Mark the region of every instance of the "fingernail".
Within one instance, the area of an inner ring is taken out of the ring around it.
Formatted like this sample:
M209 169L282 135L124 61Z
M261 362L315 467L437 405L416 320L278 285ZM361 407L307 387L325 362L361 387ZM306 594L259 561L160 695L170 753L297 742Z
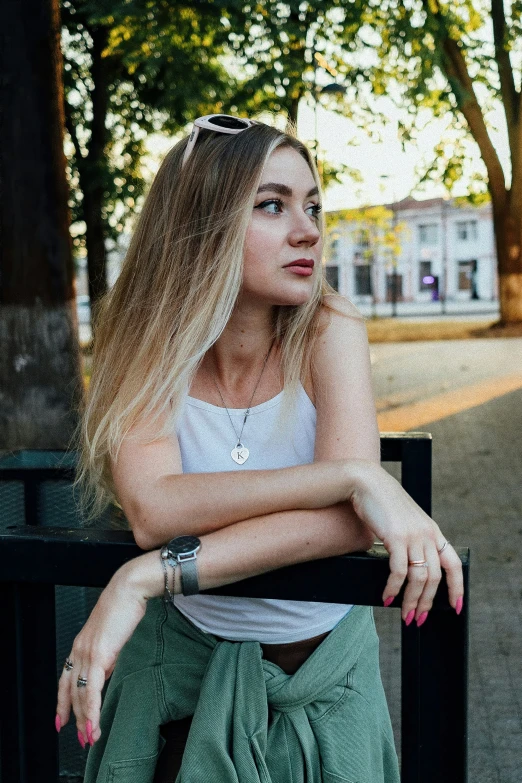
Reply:
M55 722L55 727L57 732L59 733L61 728L61 720L59 715L57 714L56 713Z
M425 611L419 617L417 621L417 627L420 627L425 621L427 619L428 613L429 612Z
M88 740L91 747L94 743L92 736L92 723L89 719L86 722L86 731Z
M78 740L83 750L85 747L85 740L81 731L79 729L78 732Z
M411 623L413 619L415 614L415 610L411 610L408 614L405 620L406 627L407 625L408 627Z
M384 606L386 607L390 605L393 601L395 597L396 596L389 596L384 602Z
M456 612L458 616L461 612L463 604L463 598L461 595L457 600L455 610L456 608Z

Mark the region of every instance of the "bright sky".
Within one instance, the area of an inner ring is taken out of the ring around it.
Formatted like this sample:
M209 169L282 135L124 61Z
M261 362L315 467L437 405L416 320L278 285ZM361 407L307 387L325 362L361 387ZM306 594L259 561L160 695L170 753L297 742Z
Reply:
M381 132L383 139L380 143L373 142L349 120L332 111L318 107L318 135L320 148L331 163L341 162L360 170L363 177L362 184L347 178L343 185L332 185L325 194L325 210L352 208L370 204L387 203L410 196L421 199L447 196L446 192L442 185L434 183L425 184L422 190L413 190L415 183L414 169L424 160L427 165L432 160L434 148L444 134L448 120L426 120L417 145L410 144L404 152L397 137L397 121L399 114L393 103L387 98L381 98L379 107L390 118L390 122ZM509 156L502 112L500 108L489 116L498 131L492 133L493 140L504 167L504 171L509 172ZM314 139L314 110L301 100L298 116L298 137L305 143ZM471 140L468 146L474 162L453 192L453 196L465 195L469 186L469 179L474 173L483 171L483 166L475 143ZM146 141L154 159L157 154L161 157L176 141L155 134ZM152 159L145 163L151 173L156 171L159 163ZM359 143L356 147L351 143L354 139Z
M414 176L415 167L424 160L427 165L433 158L433 150L443 135L448 121L430 119L421 134L417 145L409 145L406 152L402 150L397 134L397 121L399 114L392 102L383 97L381 106L390 118L387 127L380 132L383 138L381 143L372 142L364 132L357 129L351 121L331 111L318 107L318 129L319 145L331 163L342 162L361 171L364 182L360 183L346 179L344 185L332 185L325 195L325 210L359 207L366 204L387 203L410 196L421 199L448 196L442 185L431 183L424 185L422 190L413 190L416 180ZM493 140L504 167L504 171L509 171L509 153L503 128L504 119L500 109L489 117L500 131L492 133ZM314 139L314 111L303 102L299 105L298 134L303 141ZM469 149L474 162L453 193L454 196L465 195L469 186L469 179L475 173L484 170L476 144L470 140ZM348 143L355 138L359 141L358 147Z

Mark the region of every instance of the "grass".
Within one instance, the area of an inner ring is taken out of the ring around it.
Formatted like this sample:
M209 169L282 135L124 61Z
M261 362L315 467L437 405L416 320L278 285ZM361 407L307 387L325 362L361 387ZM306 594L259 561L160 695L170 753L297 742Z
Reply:
M388 318L367 318L366 323L370 343L403 342L438 340L448 340L482 338L522 337L522 324L502 326L499 322L491 320L471 321L454 321L450 320L440 321L410 321L402 319ZM85 345L81 348L84 380L87 388L90 380L91 372L91 345Z
M423 341L432 340L448 340L482 338L517 337L522 336L522 324L501 326L498 321L489 320L485 321L429 321L411 321L386 318L373 319L369 318L366 323L370 343Z

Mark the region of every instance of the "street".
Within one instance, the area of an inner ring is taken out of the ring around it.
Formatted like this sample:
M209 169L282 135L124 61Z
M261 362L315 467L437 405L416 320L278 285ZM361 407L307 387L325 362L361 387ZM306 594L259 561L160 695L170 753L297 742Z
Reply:
M469 715L469 783L520 783L522 760L522 566L522 450L520 444L522 429L522 338L371 345L373 379L381 432L414 430L430 432L433 437L433 517L452 544L471 548ZM374 611L381 640L382 671L399 748L400 690L400 623L390 609L378 608Z

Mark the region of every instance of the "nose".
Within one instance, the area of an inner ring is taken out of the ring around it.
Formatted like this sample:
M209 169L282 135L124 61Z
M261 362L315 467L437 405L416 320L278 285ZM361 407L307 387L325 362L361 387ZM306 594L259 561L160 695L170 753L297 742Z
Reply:
M304 245L312 247L320 240L321 235L316 220L300 209L293 222L292 229L290 233L290 243L294 246L299 246Z

